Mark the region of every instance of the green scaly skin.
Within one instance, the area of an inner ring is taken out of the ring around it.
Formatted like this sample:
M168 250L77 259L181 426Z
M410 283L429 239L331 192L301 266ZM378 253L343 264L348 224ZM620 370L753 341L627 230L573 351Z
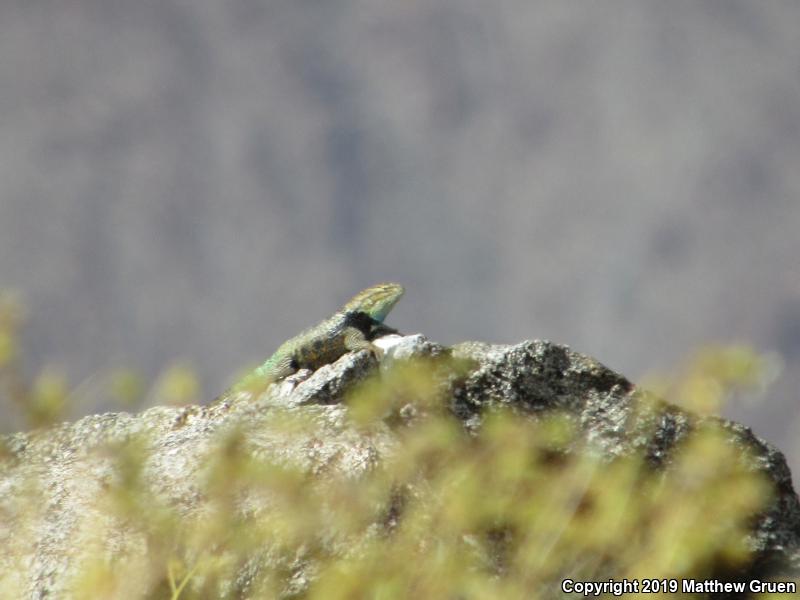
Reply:
M241 392L248 391L256 394L262 392L270 385L303 368L314 370L324 365L334 362L347 352L367 350L378 358L382 355L382 350L371 342L374 338L397 331L383 324L385 318L404 293L404 287L395 283L382 283L361 291L330 317L283 343L271 357L216 399L214 403L222 402Z

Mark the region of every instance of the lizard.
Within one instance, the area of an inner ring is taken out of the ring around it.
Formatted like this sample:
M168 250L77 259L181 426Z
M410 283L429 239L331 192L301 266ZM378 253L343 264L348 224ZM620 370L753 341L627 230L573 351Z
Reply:
M379 359L383 351L371 342L377 337L398 331L385 325L383 321L404 293L403 285L395 283L382 283L367 288L358 293L331 316L280 345L269 358L213 401L213 405L229 399L234 395L244 391L263 391L270 385L304 368L315 370L324 365L332 363L348 352L367 350Z

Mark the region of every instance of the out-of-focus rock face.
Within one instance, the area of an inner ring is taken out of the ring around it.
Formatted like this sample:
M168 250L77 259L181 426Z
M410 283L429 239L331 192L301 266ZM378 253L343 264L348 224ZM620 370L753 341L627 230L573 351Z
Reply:
M5 573L4 585L26 597L67 597L79 566L75 559L76 549L98 542L97 530L104 532L99 543L110 553L147 554L146 546L99 507L96 500L117 476L113 456L107 449L146 434L142 475L149 489L188 518L204 511L200 482L221 433L239 428L246 433L245 452L271 462L299 466L312 476L359 478L401 447L391 427L363 429L354 426L342 401L346 390L375 371L375 359L363 352L347 355L311 374L305 370L280 382L259 397L243 396L214 406L158 407L133 415L124 413L96 415L43 431L16 434L2 438L3 460L0 475L0 538L0 573ZM409 357L451 356L469 363L467 374L447 382L450 408L468 430L479 431L487 409L506 405L524 420L559 411L576 424L583 447L608 459L642 452L653 471L670 467L675 447L692 431L710 422L721 424L728 442L747 456L749 468L762 473L774 484L775 495L767 509L752 526L751 547L755 558L747 574L790 573L800 543L800 508L783 455L739 424L708 417L698 417L664 404L657 411L638 411L643 398L629 381L591 358L550 342L530 341L508 346L468 342L447 349L418 336L392 337L381 369ZM314 421L313 434L306 430L290 434L275 421L289 410ZM291 585L302 588L314 574L296 566ZM27 496L34 505L24 516L14 501ZM131 595L148 581L131 581ZM254 560L270 561L268 554Z

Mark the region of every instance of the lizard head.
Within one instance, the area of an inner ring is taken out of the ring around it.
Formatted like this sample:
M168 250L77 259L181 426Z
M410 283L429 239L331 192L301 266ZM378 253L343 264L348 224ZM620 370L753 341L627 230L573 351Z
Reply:
M382 323L385 318L404 293L404 289L402 285L395 283L381 283L362 290L343 306L343 312L361 312L365 313L375 320Z

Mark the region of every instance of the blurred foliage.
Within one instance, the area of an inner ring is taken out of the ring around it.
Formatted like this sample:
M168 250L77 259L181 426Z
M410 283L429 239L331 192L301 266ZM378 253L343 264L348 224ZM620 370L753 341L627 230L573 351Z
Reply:
M188 365L180 363L167 367L148 392L141 376L131 369L113 369L90 376L73 388L63 373L53 367L47 367L30 376L23 362L21 347L21 335L27 314L23 303L17 294L5 292L0 294L0 412L5 418L4 430L41 428L85 414L100 406L107 408L111 406L124 410L139 408L144 404L184 405L198 402L201 396L198 378Z
M701 578L748 561L746 530L773 493L767 480L748 466L748 457L725 440L729 433L711 423L688 436L661 471L654 471L643 456L603 457L586 448L574 419L564 413L531 419L499 409L487 412L477 432L468 432L448 408L447 382L464 375L467 365L441 360L403 363L354 390L349 399L351 425L362 431L391 430L398 444L361 479L338 475L314 476L305 468L271 462L250 450L246 428L226 432L218 440L195 491L199 504L187 512L161 496L145 475L150 441L145 435L103 449L113 472L82 526L92 541L75 548L78 569L72 588L77 598L167 598L171 599L300 597L310 599L527 599L564 597L558 586L565 576L577 580ZM664 385L661 391L705 412L716 409L733 390L761 383L763 360L744 347L704 350L689 364L683 378ZM69 396L64 378L46 370L27 386L17 371L17 323L12 309L0 318L0 356L5 357L3 376L9 389L24 399L30 425L40 425L64 414ZM162 376L151 394L159 403L184 404L197 396L196 380L185 366L175 366ZM289 412L274 414L275 429L286 435L313 434L316 424ZM17 527L36 519L35 481L29 492L18 497ZM136 397L141 391L137 379L122 371L110 379L119 397ZM0 576L0 585L20 585L11 572Z
M758 354L751 347L739 344L725 346L715 345L706 346L697 351L673 375L654 374L645 378L641 387L651 390L654 394L691 411L702 414L718 414L724 405L737 395L753 400L759 398L778 376L782 367L782 361L777 354Z
M175 406L180 406L198 402L200 395L199 383L195 372L188 365L180 363L168 367L159 378L152 392L154 398L153 405L163 404Z

